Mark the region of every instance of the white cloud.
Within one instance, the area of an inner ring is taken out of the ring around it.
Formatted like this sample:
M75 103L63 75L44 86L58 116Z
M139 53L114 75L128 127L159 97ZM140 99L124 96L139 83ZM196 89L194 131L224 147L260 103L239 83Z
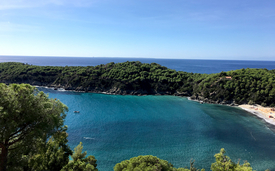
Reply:
M86 7L90 6L96 2L98 2L98 0L0 0L0 10L16 9L23 8L30 8L39 7L47 5L51 5L64 6L66 5L71 6L82 7Z

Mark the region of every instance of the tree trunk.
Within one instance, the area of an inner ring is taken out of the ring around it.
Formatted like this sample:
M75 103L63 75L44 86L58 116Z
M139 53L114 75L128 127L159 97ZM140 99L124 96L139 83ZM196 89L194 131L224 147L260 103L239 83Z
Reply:
M0 143L1 152L0 157L0 171L6 171L7 160L8 150L8 149L4 144Z

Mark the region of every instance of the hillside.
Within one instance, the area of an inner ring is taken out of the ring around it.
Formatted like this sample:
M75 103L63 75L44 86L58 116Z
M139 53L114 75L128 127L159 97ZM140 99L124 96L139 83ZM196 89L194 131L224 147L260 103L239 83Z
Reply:
M243 69L213 74L202 74L179 71L172 70L155 63L149 64L138 62L110 63L104 65L80 67L68 66L63 67L47 66L37 66L14 62L0 63L0 81L7 84L12 83L28 83L33 85L54 87L57 88L63 88L67 90L83 91L88 92L104 92L114 94L148 95L149 94L189 96L193 99L201 100L210 103L232 104L230 105L249 103L251 104L256 103L265 106L275 106L275 70L259 69Z

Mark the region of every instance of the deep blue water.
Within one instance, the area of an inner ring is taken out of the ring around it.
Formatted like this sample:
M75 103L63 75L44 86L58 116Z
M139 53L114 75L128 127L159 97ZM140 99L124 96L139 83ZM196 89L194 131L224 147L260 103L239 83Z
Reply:
M199 168L204 168L209 171L211 164L215 161L214 154L219 152L220 148L225 148L229 157L236 162L240 159L242 161L246 160L251 163L252 167L257 170L262 171L266 169L275 170L275 128L262 120L238 108L217 105L205 104L202 105L196 102L189 101L185 98L170 96L130 96L95 94L93 93L80 93L64 91L57 91L50 89L38 88L46 93L52 98L58 98L70 108L66 118L65 124L68 125L69 140L69 144L72 149L82 141L84 146L89 155L94 155L98 161L98 167L100 171L110 171L116 163L140 155L154 155L162 159L168 160L177 167L182 167L189 166L189 162L191 158L196 159L195 166ZM6 62L10 61L27 63L36 65L63 66L81 66L105 64L109 62L139 61L149 63L155 62L172 69L197 73L217 73L223 71L245 68L260 68L275 69L275 61L235 61L201 60L159 59L115 58L79 58L15 57L0 57L0 62ZM73 113L74 110L80 110L78 114Z
M65 57L35 57L13 56L0 56L0 62L21 62L35 65L46 66L94 66L102 64L106 64L110 62L114 62L116 63L130 61L139 61L145 63L150 63L154 62L167 67L171 69L175 69L177 71L183 71L197 73L208 73L206 74L214 73L218 73L222 71L227 71L245 68L258 68L275 69L275 61L253 61L231 60L203 60L181 59L168 59L146 58L97 58L99 57L91 58L87 58Z

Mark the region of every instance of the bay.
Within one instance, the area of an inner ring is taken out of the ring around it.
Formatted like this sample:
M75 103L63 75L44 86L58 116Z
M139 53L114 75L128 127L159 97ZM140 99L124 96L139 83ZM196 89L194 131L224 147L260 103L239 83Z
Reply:
M142 155L154 155L162 159L167 160L177 167L182 167L189 166L189 162L191 158L196 159L195 166L198 168L204 168L209 171L211 163L215 162L214 154L219 152L220 148L225 148L228 154L235 163L240 159L241 163L245 160L251 163L252 167L257 170L261 171L266 169L275 170L275 163L273 162L275 158L275 136L274 134L275 130L274 126L268 124L263 120L247 112L240 109L226 106L206 104L202 105L196 102L189 101L185 98L170 96L131 96L109 95L89 93L81 93L65 91L57 91L40 87L39 89L49 94L50 98L57 98L69 107L69 111L65 123L68 127L69 138L69 144L72 149L81 141L89 155L94 155L98 161L98 167L100 171L106 171L113 170L113 166L117 163L135 156ZM244 68L260 68L275 69L275 61L210 60L172 59L134 58L95 58L49 57L9 56L0 56L0 62L20 62L43 66L83 66L105 64L111 62L140 61L146 63L150 63L154 62L175 70L197 73L218 73L222 71L226 71ZM80 111L80 113L73 113L74 109Z
M81 141L88 155L94 155L98 161L98 166L99 170L107 171L112 170L115 164L124 160L141 155L153 155L170 162L176 167L182 167L189 166L189 162L192 158L196 160L195 166L199 168L204 168L210 170L211 163L215 162L214 154L219 152L220 148L225 148L229 157L235 162L246 160L251 163L252 167L257 170L264 170L266 169L275 170L275 146L274 144L275 140L274 127L266 123L262 120L238 108L209 104L200 104L196 102L187 100L186 98L171 96L134 96L110 95L90 93L82 93L63 91L58 91L39 87L52 98L58 98L69 107L70 111L68 112L65 124L68 125L69 144L72 149ZM80 111L80 113L73 113L74 109Z

